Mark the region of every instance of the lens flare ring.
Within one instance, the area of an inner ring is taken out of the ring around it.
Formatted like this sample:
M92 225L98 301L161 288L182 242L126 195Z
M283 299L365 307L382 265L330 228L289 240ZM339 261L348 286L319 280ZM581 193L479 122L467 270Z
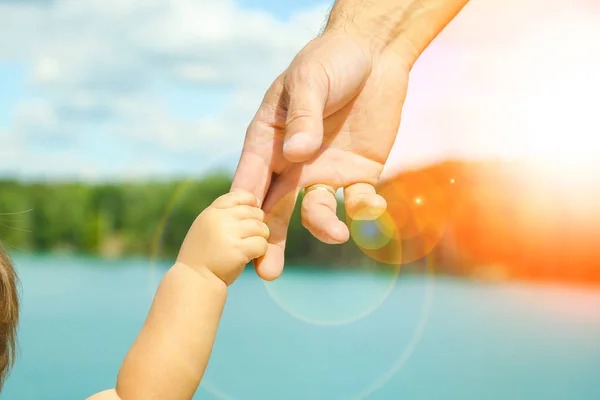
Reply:
M362 400L366 399L374 393L384 387L406 364L416 349L421 340L429 319L434 296L435 284L435 266L432 256L426 256L427 273L428 277L426 290L425 301L422 307L419 321L408 344L403 350L393 366L378 380L364 391L360 393L355 397L349 400Z
M272 282L263 282L266 292L280 308L291 316L305 323L320 326L339 326L354 323L367 317L381 307L392 293L398 278L402 264L394 265L385 287L367 301L363 301L358 312L348 317L334 318L316 318L300 311L285 298L285 293L290 293L289 286L287 291L282 289L285 281L285 275ZM394 231L394 222L388 213L384 212L382 216L374 221L368 221L354 220L348 223L352 239L359 242L368 247L375 247L382 246L378 242L389 242ZM278 210L288 208L289 197L295 193L289 193L275 203L271 209ZM312 185L313 190L325 185ZM366 230L371 230L370 234L364 234ZM318 190L328 191L326 187ZM369 257L377 263L377 259Z
M435 245L422 254L427 266L427 283L425 300L421 309L420 317L409 343L402 349L401 353L394 364L381 378L351 400L363 400L386 385L389 380L402 369L411 356L420 341L428 321L434 293L434 264L429 253ZM395 245L399 238L398 229L398 222L393 213L386 212L376 221L349 221L349 226L353 240L362 251L376 251L391 245ZM153 294L160 279L156 265L160 253L162 240L166 224L173 209L194 180L188 180L179 185L169 201L162 216L157 225L151 248L149 286ZM371 314L384 304L395 288L402 265L411 261L402 260L397 265L384 295L374 305L364 312L356 316L340 321L331 322L313 321L287 308L283 300L265 283L265 287L271 298L284 310L294 317L306 323L328 326L349 324L357 322ZM204 381L201 386L202 389L222 400L236 400L235 398L212 386L210 382ZM416 202L419 207L428 199L422 195ZM403 254L402 245L395 250ZM378 240L372 236L379 234ZM377 261L376 257L371 259Z
M386 201L388 206L385 214L375 222L380 235L371 236L358 234L362 231L353 232L353 227L357 225L366 226L347 217L347 224L353 233L352 237L359 249L366 255L382 263L393 265L399 264L404 265L419 260L431 253L443 236L448 220L448 206L446 197L433 176L424 172L410 171L381 185L379 192Z
M305 323L320 326L339 326L346 325L357 322L367 317L379 309L384 304L391 294L396 284L400 269L400 268L394 270L395 271L382 296L370 307L354 316L337 320L325 320L307 317L301 313L294 310L286 304L284 299L273 289L273 282L263 282L267 292L273 301L283 310L291 316Z
M427 273L427 282L425 300L422 305L419 319L408 343L400 352L400 354L393 365L377 380L363 391L347 400L365 400L374 393L384 387L407 363L414 353L422 338L429 320L435 292L435 263L432 256L425 257ZM201 388L220 400L240 400L240 399L227 394L220 390L214 387L208 382L203 382Z

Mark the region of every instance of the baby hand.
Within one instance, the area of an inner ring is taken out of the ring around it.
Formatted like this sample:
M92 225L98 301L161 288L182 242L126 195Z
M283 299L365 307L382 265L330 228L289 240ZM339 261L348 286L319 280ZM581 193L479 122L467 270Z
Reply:
M264 255L268 246L269 229L264 222L264 213L258 206L258 200L253 194L243 191L234 191L218 198L196 218L188 232L179 253L177 261L201 272L209 270L229 286L238 278L247 264L254 259Z

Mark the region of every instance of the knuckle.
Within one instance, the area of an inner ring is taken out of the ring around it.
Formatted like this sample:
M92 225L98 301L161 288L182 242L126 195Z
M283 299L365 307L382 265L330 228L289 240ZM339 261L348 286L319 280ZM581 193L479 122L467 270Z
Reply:
M308 215L309 215L313 208L314 204L314 202L312 202L310 198L309 200L310 192L309 194L304 196L302 200L301 207L301 215L303 219Z
M267 239L271 236L270 235L268 228L263 226L260 231L259 235L258 235L260 238Z
M270 235L270 230L267 224L263 222L261 222L261 228L263 231L266 237L269 237Z
M231 193L227 193L220 195L215 201L215 203L220 202L226 201L227 199L231 197Z
M240 213L242 218L248 218L249 220L256 221L262 221L261 214L262 210L259 208L255 206L251 205L243 205Z
M235 267L243 266L243 265L247 264L250 260L244 251L237 251L234 257L235 262L234 260Z
M242 242L239 238L235 238L235 239L230 237L228 241L228 247L236 253L243 253L244 251L244 246Z
M290 92L297 90L301 87L303 90L318 91L328 90L330 82L328 70L326 63L318 59L298 59L288 71L284 84L285 91Z
M239 190L234 193L239 201L244 204L254 204L256 201L256 197L251 193L247 191L243 190Z
M268 243L266 239L261 237L258 237L254 240L253 240L251 245L249 246L247 254L248 254L251 259L263 256L266 252L268 248Z
M293 66L288 71L285 78L284 85L285 89L294 89L295 85L300 84L310 84L316 81L318 73L322 71L321 63L316 63L309 60L298 59Z
M242 259L244 264L249 263L254 257L254 255L251 247L246 245L240 252L240 256Z
M253 258L256 258L264 256L268 249L268 242L267 240L263 238L259 238L259 239L254 245L252 251L253 255L252 253Z
M226 221L221 220L218 225L218 228L214 230L220 235L224 237L228 243L233 241L239 231L239 226L234 219L230 219Z
M249 220L251 225L252 225L252 230L256 232L258 232L262 230L262 226L260 221L253 219L251 220Z
M308 109L299 107L296 107L296 108L288 110L288 112L286 122L287 125L294 123L294 122L302 119L311 118L314 114L314 112Z

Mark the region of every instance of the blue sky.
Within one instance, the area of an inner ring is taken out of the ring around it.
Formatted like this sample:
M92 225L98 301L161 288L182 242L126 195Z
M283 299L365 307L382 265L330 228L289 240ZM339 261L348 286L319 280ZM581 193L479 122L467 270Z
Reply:
M241 6L253 9L265 10L283 20L290 18L296 10L306 9L324 4L333 3L333 1L307 0L297 0L292 1L288 0L275 0L271 1L267 0L239 0L237 1Z
M26 87L27 65L24 63L4 61L0 63L0 126L8 126L16 103L26 97Z
M96 179L147 178L178 175L193 176L214 168L234 169L246 128L266 88L303 45L315 35L323 22L329 5L326 0L270 1L242 0L235 2L210 0L186 1L108 1L86 0L73 7L65 1L44 2L26 1L0 3L0 21L7 36L0 40L0 137L6 144L0 152L0 175L34 179ZM117 23L127 42L111 32ZM145 38L158 25L157 38ZM151 11L145 15L143 5Z
M0 3L0 116L0 176L34 179L144 179L178 175L197 176L216 168L235 169L246 128L268 86L303 46L321 30L332 1L199 0L19 0ZM600 129L594 106L600 87L600 40L599 9L588 0L545 2L542 8L539 0L482 0L470 3L449 27L437 38L413 68L398 139L388 161L388 171L451 157L466 158L532 156L545 158L548 163L564 162L600 153L597 133Z

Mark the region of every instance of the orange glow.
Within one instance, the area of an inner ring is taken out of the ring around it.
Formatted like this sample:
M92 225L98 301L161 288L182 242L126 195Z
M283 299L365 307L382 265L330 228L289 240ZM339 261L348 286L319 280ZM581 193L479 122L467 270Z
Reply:
M600 186L592 180L567 179L566 171L561 171L563 178L557 179L557 173L544 173L529 163L510 163L492 162L464 163L448 162L419 170L402 173L382 185L379 191L388 203L387 220L388 239L378 247L362 248L364 253L381 262L392 264L405 264L418 260L433 251L443 271L462 274L476 274L481 270L492 270L504 277L512 278L593 281L600 282Z
M360 234L353 234L354 241L365 254L380 262L390 264L406 264L421 259L432 251L443 236L448 217L444 193L433 177L426 173L418 172L410 172L399 176L394 179L383 184L378 192L387 200L388 208L384 218L389 221L384 224L390 228L387 234L388 239L379 247L368 246L361 243ZM357 224L349 219L349 227ZM380 218L379 224L383 223Z

